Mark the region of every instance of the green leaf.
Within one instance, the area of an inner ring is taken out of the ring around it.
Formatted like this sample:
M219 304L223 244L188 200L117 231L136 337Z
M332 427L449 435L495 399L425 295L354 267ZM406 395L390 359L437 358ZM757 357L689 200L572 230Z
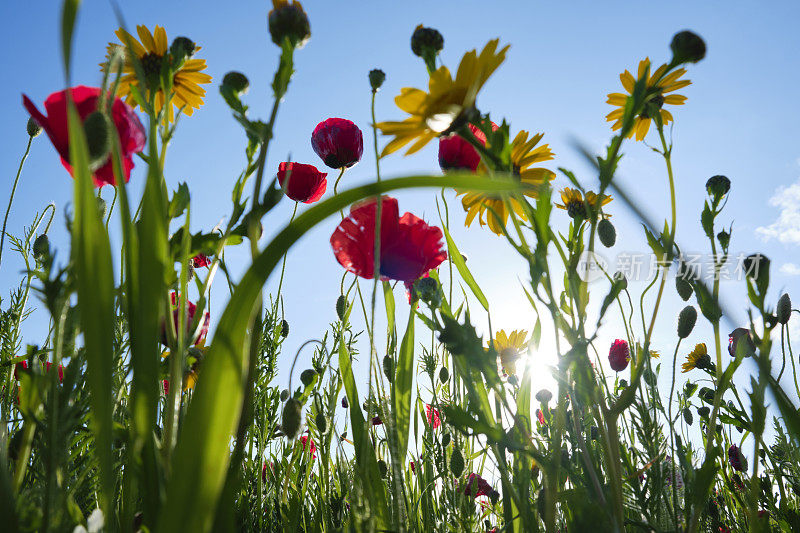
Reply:
M414 344L415 306L411 306L407 328L402 341L398 355L395 379L392 390L393 396L393 405L398 436L399 454L400 459L405 458L408 446L411 405L411 394L414 375Z
M73 263L80 311L80 323L83 334L87 366L87 380L90 392L91 425L95 435L95 446L100 471L101 501L106 520L113 520L115 485L116 473L113 467L112 444L112 415L114 403L112 393L114 358L114 339L115 323L113 266L108 234L97 210L89 164L87 145L80 118L71 99L68 103L70 157L74 178L75 218L72 225L72 243L71 258Z
M472 291L485 310L489 311L489 305L488 301L473 277L455 243L451 237L448 229L445 227L443 228L448 248L448 254L462 278Z
M713 230L714 219L714 215L708 203L709 202L705 202L703 210L701 214L701 225L705 233L708 238L713 239L714 235Z
M80 5L80 0L65 0L62 6L61 29L63 61L68 85L70 80L71 56L71 49L72 45L74 28L78 10Z
M190 200L190 194L189 189L186 183L180 183L178 189L174 192L172 197L170 200L168 210L168 215L170 219L178 217L185 211L189 204Z

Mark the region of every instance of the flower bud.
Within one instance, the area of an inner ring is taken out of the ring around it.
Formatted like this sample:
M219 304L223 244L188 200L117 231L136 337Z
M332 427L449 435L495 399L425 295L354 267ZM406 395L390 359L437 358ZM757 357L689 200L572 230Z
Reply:
M776 314L778 322L783 325L787 324L791 316L791 301L788 293L784 293L778 301L776 310Z
M300 429L302 416L302 407L299 401L291 397L285 404L283 410L281 420L281 429L286 436L290 439L294 439L297 435Z
M541 403L548 404L552 398L552 392L546 389L542 389L536 393L535 398Z
M384 374L389 382L392 383L394 379L394 362L391 356L387 354L382 361L382 365Z
M451 437L450 433L445 433L443 436L442 441L442 445L443 447L447 447L449 445L451 441Z
M675 283L676 289L679 295L684 301L688 301L692 294L693 290L691 285L685 278L681 277L675 277Z
M317 372L313 369L306 369L301 373L300 378L302 384L306 387L310 386L313 382L317 375Z
M38 262L43 262L50 255L49 240L46 234L42 234L37 237L34 242L32 250L34 259Z
M744 472L747 468L747 460L741 452L737 445L733 444L729 447L728 453L729 461L733 469L739 472Z
M609 220L604 218L598 224L597 229L600 242L607 248L614 246L616 239L616 232L614 226Z
M628 343L624 340L616 339L610 348L608 357L611 368L617 372L623 371L628 365L630 358L630 353Z
M413 285L414 292L418 298L424 302L428 303L431 307L438 308L441 303L441 295L439 283L438 281L430 277L424 277L415 281Z
M682 410L683 417L687 425L691 426L693 422L693 415L691 411L688 407L687 407Z
M710 408L706 406L702 406L698 408L697 409L698 415L702 417L702 418L706 418L709 416L710 412Z
M716 203L729 192L731 184L730 180L726 176L720 175L715 175L708 179L706 183L706 189L708 194Z
M29 137L34 138L38 136L41 133L42 129L38 123L33 117L29 117L26 127Z
M280 395L280 399L283 403L284 402L289 398L290 393L288 389L285 389L281 391Z
M285 338L288 336L289 332L289 323L284 319L281 324L281 337Z
M303 47L310 37L310 25L309 20L300 3L296 2L289 3L289 0L273 0L273 8L268 15L268 27L273 41L276 45L281 46L285 39L288 39L292 46L298 49Z
M104 219L107 213L107 204L103 198L99 196L96 199L97 206L99 217L102 219Z
M748 357L754 354L755 350L755 345L751 337L749 329L745 328L737 328L729 334L729 343L728 350L731 357L736 357L739 350L742 349L744 357ZM741 348L739 347L741 342Z
M343 396L341 402L341 406L346 409L347 408L349 407L349 403L346 396Z
M377 463L379 472L381 478L386 478L388 475L388 467L385 461L380 459Z
M690 335L696 323L697 317L697 310L691 305L683 308L679 314L678 321L677 331L679 338L684 339Z
M378 91L383 84L385 80L386 76L382 70L378 69L371 69L368 75L369 82L371 87L374 92Z
M698 395L701 400L707 403L713 403L715 394L714 390L708 387L703 387L699 390Z
M685 63L689 62L696 63L703 59L706 53L706 46L702 38L696 34L688 30L684 30L674 35L670 45L673 55L673 62L677 64Z
M420 25L415 28L411 38L411 48L413 53L420 57L424 57L424 54L429 51L435 55L444 48L444 40L442 35L438 30L431 28L427 28Z
M723 250L727 250L729 246L730 241L731 233L723 229L717 234L717 238Z
M446 367L442 367L439 372L439 379L442 384L446 383L449 379L449 371Z
M228 88L235 93L240 94L246 93L249 88L249 80L243 73L236 71L230 71L224 77L222 83L223 86Z
M457 446L453 451L451 455L450 462L450 471L454 476L459 477L463 473L465 465L463 456L460 449Z
M315 424L320 434L323 435L327 433L328 428L327 419L322 412L318 412L315 417Z
M96 111L88 116L84 122L83 126L86 137L90 161L90 169L95 170L102 166L108 158L111 148L111 138L110 134L111 128L108 118L102 112Z
M344 321L345 319L346 306L347 302L345 296L341 295L337 298L336 307L336 312L338 317L340 321Z
M174 39L170 46L170 53L172 57L174 66L180 66L185 60L190 58L194 55L196 48L196 44L190 39L186 37L180 36Z

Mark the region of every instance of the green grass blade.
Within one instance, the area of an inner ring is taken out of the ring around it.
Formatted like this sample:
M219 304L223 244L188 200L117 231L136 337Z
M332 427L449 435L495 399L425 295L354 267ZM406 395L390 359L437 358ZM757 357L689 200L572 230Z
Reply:
M443 228L448 248L448 254L462 278L469 287L475 296L487 312L489 309L489 304L487 299L480 288L466 265L463 257L460 253L447 228Z
M398 355L395 379L392 390L393 394L393 405L397 429L399 458L403 465L408 446L411 405L411 395L414 371L415 308L411 305L407 328L402 341Z

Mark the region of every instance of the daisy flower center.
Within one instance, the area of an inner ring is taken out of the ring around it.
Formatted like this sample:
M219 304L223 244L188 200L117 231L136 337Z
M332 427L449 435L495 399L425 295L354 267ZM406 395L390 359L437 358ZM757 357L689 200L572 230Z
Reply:
M150 52L141 57L140 61L146 77L155 76L160 74L163 56Z

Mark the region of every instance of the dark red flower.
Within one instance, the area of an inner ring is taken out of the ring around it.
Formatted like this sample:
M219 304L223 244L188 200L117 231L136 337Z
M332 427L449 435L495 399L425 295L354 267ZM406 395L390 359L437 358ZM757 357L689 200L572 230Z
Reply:
M187 316L184 320L187 338L191 343L192 337L196 332L190 328L196 309L196 305L192 302L187 300L186 305ZM194 345L198 345L205 339L209 329L210 317L209 313L205 312L201 322L199 333L194 341ZM177 294L173 292L171 296L172 305L175 307L172 311L173 321L176 333L179 323L179 308L178 310L179 300ZM168 340L166 328L166 324L162 322L161 333L161 343L168 347Z
M14 378L15 380L19 380L20 371L21 372L27 372L28 370L28 365L27 361L24 360L15 364L14 373Z
M278 177L279 183L283 187L288 177L288 183L285 188L286 195L291 199L298 202L308 203L312 203L320 199L326 190L327 182L326 178L327 174L320 172L312 165L289 162L282 162L279 166Z
M63 371L63 365L59 364L58 367L58 378L60 383L62 383L64 374ZM46 362L46 372L49 372L50 369L52 364L51 362Z
M382 200L379 273L381 280L393 280L412 282L438 266L448 257L442 247L442 231L437 227L427 225L423 220L410 213L406 213L400 218L397 200L383 195ZM332 235L330 241L337 261L350 272L367 279L372 279L374 275L374 243L377 202L374 198L351 206L350 215L341 222Z
M306 449L306 445L309 444L309 453L313 459L317 458L316 457L316 452L317 448L313 440L309 436L303 435L299 437L299 440L302 444L304 450Z
M445 172L452 170L469 170L473 172L478 168L480 161L480 156L477 150L467 141L457 134L454 133L445 137L440 137L439 142L438 160L441 170ZM470 123L469 128L478 141L485 146L486 142L486 136L482 131ZM497 129L497 126L493 124L493 129Z
M426 417L429 424L434 430L441 426L440 412L429 404L425 404L426 413Z
M624 340L618 339L615 340L610 349L608 358L611 368L617 372L624 370L628 365L630 358L630 353L628 343Z
M202 254L198 254L191 259L193 268L197 268L206 267L210 266L211 262L209 257Z
M165 379L163 380L162 381L162 385L165 397L169 395L170 385L169 380Z
M329 118L316 126L312 134L311 143L314 150L327 166L335 169L348 168L360 161L363 151L363 139L361 130L351 121L339 118Z
M48 116L43 115L26 95L23 95L23 103L26 109L45 131L61 157L62 164L72 174L72 168L69 162L69 140L67 116L67 89L52 94L45 100L44 106ZM123 169L126 183L129 179L131 171L134 166L133 155L144 150L146 137L145 129L131 107L116 97L111 109L113 121L119 136ZM81 120L85 120L88 116L97 110L97 103L101 90L93 87L77 86L69 90ZM93 178L96 187L100 187L106 184L115 185L112 160L109 156L107 161L94 171Z
M343 396L341 400L341 406L344 408L348 408L349 406L349 404L346 396Z
M737 328L729 334L729 344L728 349L730 356L735 358L740 339L744 342L742 350L744 350L744 355L748 356L753 354L755 350L755 345L750 335L749 329L745 328Z
M546 420L545 419L544 414L541 409L536 409L535 413L538 421L540 425L544 425L546 424Z
M410 461L410 468L412 473L415 473L415 463L414 461Z
M378 417L376 414L376 416L372 418L371 422L373 426L381 425L383 424L382 420L379 415Z
M746 459L737 445L733 444L729 447L728 453L729 461L733 469L739 472L745 471L747 467L747 463Z
M490 496L494 491L490 484L479 475L475 473L472 473L468 476L464 491L465 495L474 497L473 499L480 496Z

